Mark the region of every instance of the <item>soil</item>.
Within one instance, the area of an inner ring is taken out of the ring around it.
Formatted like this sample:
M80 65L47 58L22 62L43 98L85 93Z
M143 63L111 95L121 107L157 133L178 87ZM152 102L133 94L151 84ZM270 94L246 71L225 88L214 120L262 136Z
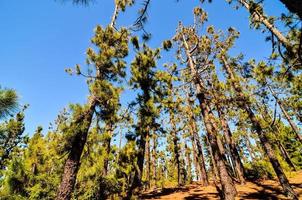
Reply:
M199 182L195 182L191 184L184 187L176 188L165 188L165 189L149 191L142 194L141 199L176 200L218 200L219 198L218 192L213 184L209 186L203 187ZM263 181L248 182L244 185L236 185L238 193L236 200L254 199L275 200L284 200L289 199L284 196L277 180L261 180ZM302 200L302 171L295 173L291 174L289 179L291 184L301 200Z

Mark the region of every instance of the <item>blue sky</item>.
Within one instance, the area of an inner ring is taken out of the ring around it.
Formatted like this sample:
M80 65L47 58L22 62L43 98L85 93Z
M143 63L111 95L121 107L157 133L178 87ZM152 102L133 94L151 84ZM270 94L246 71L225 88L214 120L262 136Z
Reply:
M46 130L49 123L53 122L59 112L70 103L84 103L88 94L86 82L83 78L71 76L64 72L65 68L80 64L84 65L86 48L90 46L90 39L93 35L93 29L98 24L105 26L110 20L113 9L113 0L100 0L89 6L76 6L68 2L63 3L58 0L29 0L23 1L16 0L0 1L0 86L8 88L14 88L19 94L21 104L31 104L26 113L26 133L30 134L41 124ZM211 4L201 5L209 14L209 23L214 25L218 29L226 30L231 25L241 32L241 37L236 43L233 53L243 52L249 58L263 59L269 55L271 45L264 41L265 35L258 31L249 29L248 14L246 10L242 9L236 11L224 1L218 0ZM160 46L162 40L170 38L174 34L179 20L189 25L192 21L192 11L195 6L200 5L199 0L182 0L178 3L174 0L153 0L149 12L149 20L145 28L154 35L148 45L155 47ZM129 26L136 19L137 5L121 15L117 24ZM270 3L264 7L269 14L279 13L284 9L278 1L264 1ZM122 103L132 98L132 93L128 92L123 95ZM165 57L166 62L174 60L172 55ZM139 5L141 0L136 0Z

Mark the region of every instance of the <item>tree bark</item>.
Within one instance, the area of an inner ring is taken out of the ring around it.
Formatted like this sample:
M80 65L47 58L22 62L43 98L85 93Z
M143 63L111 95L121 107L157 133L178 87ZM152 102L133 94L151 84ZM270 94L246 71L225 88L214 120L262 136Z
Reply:
M127 192L127 194L125 198L123 199L127 200L130 200L132 196L133 192L136 188L141 187L142 183L141 184L143 170L144 166L145 155L146 143L146 138L149 133L147 132L149 131L143 131L143 133L141 133L141 136L139 140L138 141L138 149L136 154L137 160L137 164L134 175L133 181ZM140 126L139 124L138 126Z
M236 147L236 145L232 137L232 134L228 124L225 118L225 114L221 107L217 105L217 109L220 120L223 130L225 138L226 141L230 149L231 154L230 154L235 166L235 169L238 176L239 180L241 184L245 184L245 177L244 179L245 171L243 165L241 161L240 156Z
M65 163L64 170L61 183L58 189L56 200L67 200L71 199L71 197L74 187L76 180L77 173L80 166L80 159L86 142L88 133L92 120L96 103L94 99L90 99L88 106L84 112L72 123L71 127L75 126L75 134L68 157Z
M219 177L217 167L216 161L215 161L212 149L210 143L208 136L206 135L207 148L210 155L212 168L213 177L213 181L216 182L217 182L217 177Z
M207 173L205 167L205 163L202 146L199 135L198 135L196 122L196 118L194 115L192 108L192 103L189 98L188 96L187 99L189 106L189 113L188 111L189 119L190 133L191 135L193 147L193 151L196 150L197 160L199 167L201 178L200 176L202 185L206 186L209 184L208 179Z
M244 134L244 137L243 135L247 149L252 160L256 157L255 156L254 153L252 149L252 145L249 138L250 138L249 134L246 129L246 134Z
M195 143L192 137L192 141L193 155L193 162L195 170L196 179L197 181L201 181L202 185L204 185L204 184L201 178L201 171L198 159L197 152L197 148Z
M170 118L170 122L172 127L171 133L173 144L174 157L174 161L176 165L177 170L177 174L178 186L182 185L181 184L181 165L180 156L179 143L178 145L179 138L177 136L176 129L175 116L172 110L170 110L169 112Z
M187 175L187 179L188 183L190 183L191 185L192 181L192 166L191 157L190 150L187 145L186 143L185 146L185 154L187 165L186 164L187 168L186 166Z
M157 144L157 139L155 135L155 133L153 133L153 143L152 154L153 170L153 176L154 186L157 187L157 154L156 150Z
M283 157L289 166L295 171L297 171L297 170L293 162L292 162L290 157L288 153L283 145L280 141L278 141L278 145L281 153Z
M149 190L151 187L151 163L150 148L150 138L151 137L147 136L146 143L145 155L146 161L145 160L146 165L145 170L146 174L145 172L146 178L148 183L147 184Z

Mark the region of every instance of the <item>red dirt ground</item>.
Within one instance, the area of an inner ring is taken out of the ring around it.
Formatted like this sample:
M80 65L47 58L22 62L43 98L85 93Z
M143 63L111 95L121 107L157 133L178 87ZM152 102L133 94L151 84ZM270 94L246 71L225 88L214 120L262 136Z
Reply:
M160 191L155 191L147 192L142 195L141 199L176 200L218 200L219 198L218 193L215 186L211 186L203 187L197 182L192 184L185 187L179 188L167 188ZM245 185L236 185L238 193L236 200L254 199L277 200L284 200L288 199L282 193L282 189L279 185L277 181L271 180L264 180L266 181L253 182L249 182ZM291 174L290 182L299 196L298 198L302 200L302 171Z

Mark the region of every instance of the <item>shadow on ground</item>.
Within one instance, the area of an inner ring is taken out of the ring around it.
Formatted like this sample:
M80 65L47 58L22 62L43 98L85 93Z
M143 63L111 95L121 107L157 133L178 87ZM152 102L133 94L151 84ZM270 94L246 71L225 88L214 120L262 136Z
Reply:
M255 199L270 200L287 199L284 195L282 190L278 187L278 188L263 184L262 184L259 182L254 182L257 186L261 188L262 189L258 189L257 192L251 192L240 194L240 199L244 200L245 199Z
M189 190L189 188L164 188L160 191L154 191L147 194L144 194L140 197L143 199L147 199L160 198L158 197L164 196L175 193L180 192L188 192Z
M167 199L176 200L218 200L220 195L219 192L219 187L215 187L212 183L211 186L203 187L198 183L194 183L186 187L176 188L168 188L161 190L153 191L142 195L140 199L164 199L169 200ZM237 185L238 194L236 199L245 200L252 199L257 200L290 200L283 193L282 189L276 181L268 181L261 182L249 182L243 186ZM291 184L297 193L300 198L302 197L302 182L299 176L297 180L292 182Z

